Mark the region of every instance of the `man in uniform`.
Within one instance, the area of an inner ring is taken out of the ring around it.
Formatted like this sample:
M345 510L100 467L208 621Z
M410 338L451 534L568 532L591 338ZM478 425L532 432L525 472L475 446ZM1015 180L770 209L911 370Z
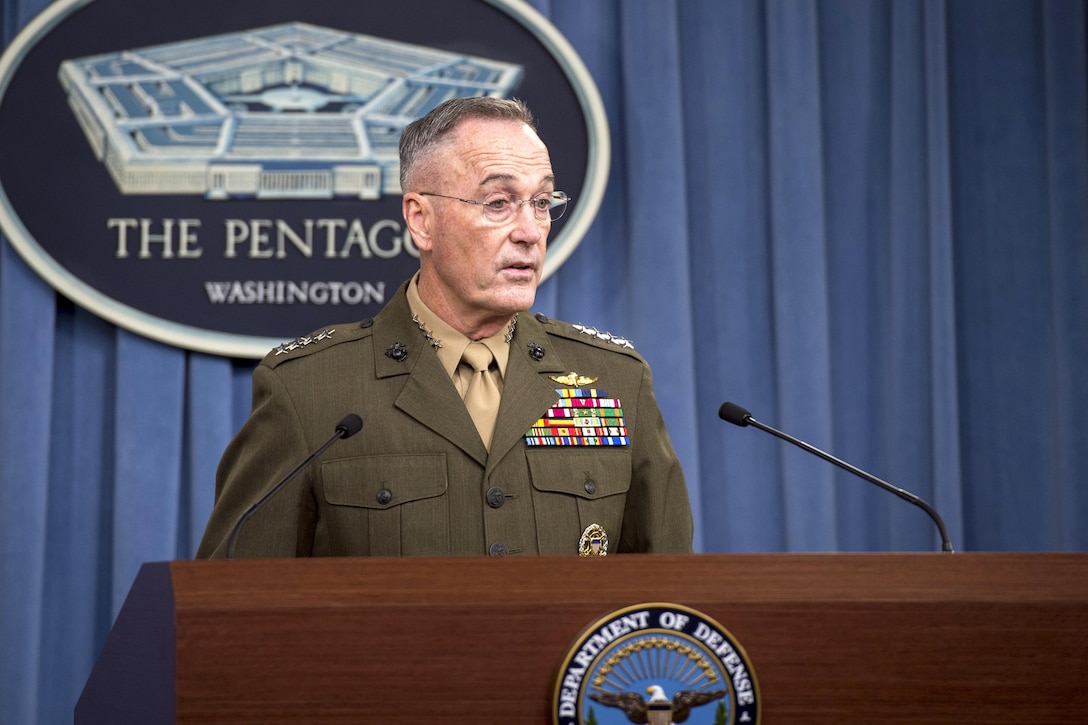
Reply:
M238 556L279 556L603 554L618 552L691 552L692 517L684 478L655 400L649 366L624 340L529 313L542 270L548 233L569 199L556 189L549 154L524 103L492 98L461 98L448 101L407 127L400 142L402 213L420 255L420 268L375 318L329 327L270 353L254 371L252 409L248 420L223 455L217 476L215 505L197 557L225 557L234 533ZM354 411L365 421L361 432L337 443L254 511L254 504L333 434L338 421Z

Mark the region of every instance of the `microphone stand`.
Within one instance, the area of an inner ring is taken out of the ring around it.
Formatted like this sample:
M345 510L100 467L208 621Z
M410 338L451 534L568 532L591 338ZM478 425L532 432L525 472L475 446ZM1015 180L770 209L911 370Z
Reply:
M362 426L362 419L357 414L349 414L337 425L334 435L327 440L322 446L312 453L258 500L250 506L235 524L229 537L226 555L226 559L233 559L237 539L243 524L251 518L262 506L338 440L347 438L358 432Z
M719 414L721 418L742 427L750 425L795 445L857 476L886 490L924 510L936 525L942 540L942 551L946 553L955 553L942 518L930 504L914 494L895 486L856 467L797 438L754 419L748 411L735 404L727 402L722 405Z

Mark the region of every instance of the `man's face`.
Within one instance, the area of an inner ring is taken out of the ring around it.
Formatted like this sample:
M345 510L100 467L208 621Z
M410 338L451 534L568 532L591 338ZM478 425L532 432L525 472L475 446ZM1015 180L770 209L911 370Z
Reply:
M521 205L511 220L499 224L486 219L480 206L452 199L412 194L406 196L405 209L421 258L420 294L429 308L456 328L467 334L532 306L542 270L550 221L537 219L529 204ZM534 131L522 123L505 120L469 119L461 123L444 147L438 150L428 178L428 192L481 201L497 193L505 193L520 201L554 190L554 178L547 149Z

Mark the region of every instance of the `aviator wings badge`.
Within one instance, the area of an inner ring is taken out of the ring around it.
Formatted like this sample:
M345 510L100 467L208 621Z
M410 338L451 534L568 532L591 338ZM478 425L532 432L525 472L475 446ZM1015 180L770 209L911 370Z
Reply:
M557 383L568 386L580 386L589 385L594 383L599 379L596 377L590 377L581 375L572 371L564 375L554 376L550 376L550 379Z

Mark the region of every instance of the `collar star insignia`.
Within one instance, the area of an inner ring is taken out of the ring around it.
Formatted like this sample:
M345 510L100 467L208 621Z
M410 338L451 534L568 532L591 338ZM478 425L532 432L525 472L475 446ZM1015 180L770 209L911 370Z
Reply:
M436 350L442 347L442 340L435 338L433 334L419 318L418 315L413 315L411 319L417 325L419 330L424 333L425 338L432 348Z
M550 379L557 383L568 386L580 386L589 385L596 382L599 378L584 376L572 371L564 375L554 376L550 376Z

